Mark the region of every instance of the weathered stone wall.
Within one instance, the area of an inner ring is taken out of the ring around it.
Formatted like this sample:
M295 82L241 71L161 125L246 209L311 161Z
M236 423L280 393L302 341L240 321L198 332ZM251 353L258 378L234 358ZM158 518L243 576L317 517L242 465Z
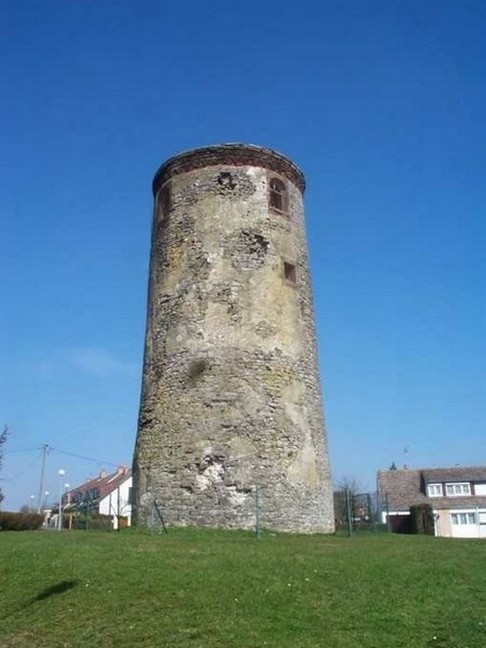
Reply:
M140 415L134 462L135 518L144 525L154 497L168 524L250 528L255 522L255 486L259 486L262 526L275 529L310 532L333 531L332 497L317 364L315 330L302 201L304 178L296 166L276 152L243 145L228 145L192 151L168 161L158 172L154 181L155 198L145 354ZM269 206L269 181L276 177L286 185L286 206L283 212Z

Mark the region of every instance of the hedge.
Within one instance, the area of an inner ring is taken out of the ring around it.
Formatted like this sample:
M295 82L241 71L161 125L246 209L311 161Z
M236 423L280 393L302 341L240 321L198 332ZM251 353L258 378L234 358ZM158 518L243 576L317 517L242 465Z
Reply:
M89 514L88 520L85 513L81 513L81 514L73 516L72 525L72 529L85 530L113 530L113 525L112 516L95 513Z
M410 507L411 525L411 533L416 534L435 535L434 520L434 516L432 506L429 504L418 504Z
M45 517L41 514L33 513L5 512L0 512L0 530L15 531L38 530L42 525Z

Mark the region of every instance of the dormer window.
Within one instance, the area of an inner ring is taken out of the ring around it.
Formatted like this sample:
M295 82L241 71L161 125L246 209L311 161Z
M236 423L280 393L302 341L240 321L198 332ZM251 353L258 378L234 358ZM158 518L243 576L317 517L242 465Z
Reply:
M471 494L471 490L470 483L466 482L459 482L455 483L446 483L446 492L447 496L455 497L460 496L467 496Z
M286 186L284 182L278 178L274 177L270 179L269 188L269 203L270 207L281 212L286 212L288 208L288 194Z
M428 496L431 497L440 497L443 495L443 491L442 484L440 483L430 483L432 484L428 484L427 491Z

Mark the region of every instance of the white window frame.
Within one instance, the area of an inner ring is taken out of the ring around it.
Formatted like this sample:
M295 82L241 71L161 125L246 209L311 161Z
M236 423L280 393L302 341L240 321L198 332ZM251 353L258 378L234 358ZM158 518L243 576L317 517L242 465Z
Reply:
M446 483L446 495L449 497L454 497L471 496L471 486L469 482L453 482L451 483Z
M477 525L476 513L468 511L469 512L461 512L451 513L451 524L455 526L473 525Z
M430 483L427 487L427 492L429 497L442 497L443 495L443 487L441 483Z

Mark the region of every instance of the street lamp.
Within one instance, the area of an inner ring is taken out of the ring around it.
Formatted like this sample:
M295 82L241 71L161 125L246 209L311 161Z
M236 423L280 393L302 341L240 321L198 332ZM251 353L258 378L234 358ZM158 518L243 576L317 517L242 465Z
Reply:
M63 486L63 478L67 472L62 468L58 470L59 480L59 496L58 519L58 530L61 531L62 529L62 508Z

